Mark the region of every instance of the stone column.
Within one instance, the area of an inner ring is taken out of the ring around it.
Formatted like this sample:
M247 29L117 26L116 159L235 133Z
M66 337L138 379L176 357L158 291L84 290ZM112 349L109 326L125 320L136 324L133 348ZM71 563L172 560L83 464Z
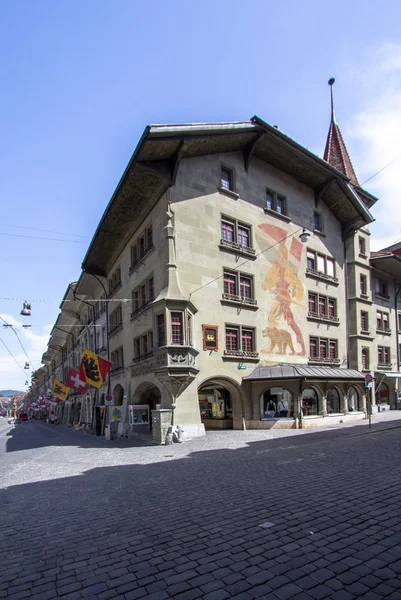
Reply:
M322 407L320 413L321 416L326 417L327 415L327 396L325 395L323 395L321 401Z
M340 397L340 412L341 412L345 415L349 414L348 400L348 396L346 395Z

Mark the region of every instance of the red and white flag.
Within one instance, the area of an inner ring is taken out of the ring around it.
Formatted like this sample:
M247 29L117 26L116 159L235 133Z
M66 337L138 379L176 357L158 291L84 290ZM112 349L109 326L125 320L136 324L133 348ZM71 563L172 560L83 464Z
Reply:
M70 367L69 367L65 385L69 387L73 390L80 393L85 394L89 388L89 385L79 377L79 371Z

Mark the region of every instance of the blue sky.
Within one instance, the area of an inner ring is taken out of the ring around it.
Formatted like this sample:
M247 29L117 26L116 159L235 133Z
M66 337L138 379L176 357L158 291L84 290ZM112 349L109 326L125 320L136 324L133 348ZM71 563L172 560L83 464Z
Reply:
M145 126L150 123L248 120L254 113L322 156L329 123L329 77L335 76L336 114L361 183L401 153L401 85L398 81L401 69L401 4L399 0L322 2L317 0L275 2L259 0L147 1L124 0L46 1L3 0L0 27L0 164L2 283L0 294L0 315L15 325L36 368L38 364L68 282L77 280L86 247ZM394 222L394 209L401 190L397 175L401 165L401 159L366 186L383 200L373 213L377 220L371 231L379 247L401 238L401 222ZM25 377L0 343L0 388L24 389ZM25 358L12 331L0 330L0 335L22 366ZM31 300L33 308L30 331L21 329L20 300Z

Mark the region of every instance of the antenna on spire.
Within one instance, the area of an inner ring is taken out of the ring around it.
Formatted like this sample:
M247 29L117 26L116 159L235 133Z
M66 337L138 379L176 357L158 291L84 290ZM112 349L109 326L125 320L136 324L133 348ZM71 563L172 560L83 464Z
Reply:
M331 120L334 124L336 122L334 108L333 88L333 84L335 83L335 77L334 79L333 77L329 79L328 83L330 87L331 95Z

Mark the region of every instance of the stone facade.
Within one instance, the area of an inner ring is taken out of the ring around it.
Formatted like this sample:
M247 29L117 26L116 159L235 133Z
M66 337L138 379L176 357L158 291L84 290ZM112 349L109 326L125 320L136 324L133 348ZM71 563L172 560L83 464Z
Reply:
M386 324L395 321L396 278L388 276L388 298L374 287L379 268L370 261L368 224L373 220L368 209L376 200L363 190L351 188L348 178L255 117L252 123L151 128L136 150L128 170L105 213L83 263L84 271L75 287L74 306L64 298L60 320L72 326L62 337L55 328L45 357L48 378L65 380L67 366L76 366L83 347L91 350L114 363L103 387L82 397L72 395L58 411L63 424L85 424L99 431L110 423L116 436L150 431L152 411L172 409L172 428L181 424L187 437L203 436L206 428L229 428L310 427L330 417L341 419L364 418L366 411L364 372L397 369L397 338ZM320 368L355 369L347 386L330 370L324 383L313 380L292 382L285 379L258 382L247 379L256 367L280 363ZM367 312L369 329L361 329L361 312ZM389 362L373 365L373 357L380 353ZM377 328L377 310L384 312L383 327ZM371 363L362 364L362 352L367 347ZM58 361L50 347L55 345L62 349ZM112 395L112 406L105 407L105 396Z

